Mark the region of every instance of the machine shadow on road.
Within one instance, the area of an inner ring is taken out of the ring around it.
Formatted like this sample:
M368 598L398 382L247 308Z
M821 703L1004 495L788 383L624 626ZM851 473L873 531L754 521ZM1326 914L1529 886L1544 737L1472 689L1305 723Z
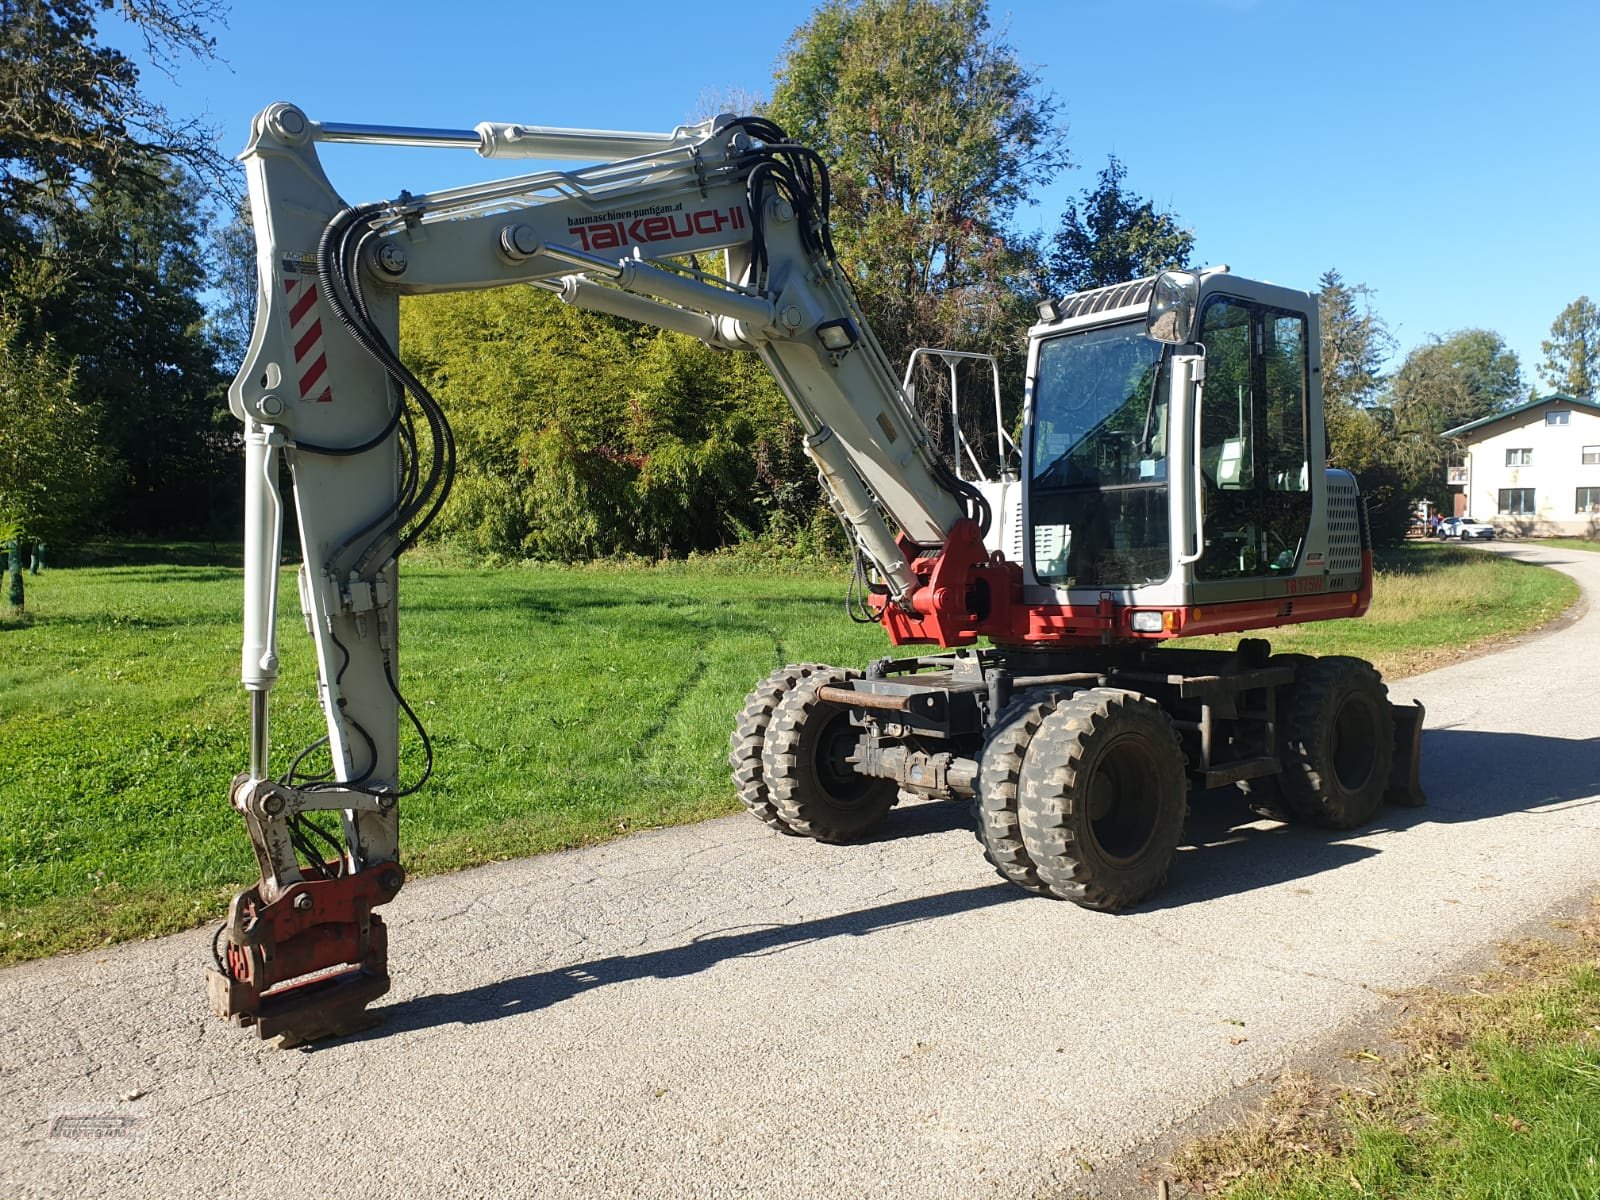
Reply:
M1458 822L1563 810L1600 801L1600 739L1578 741L1521 734L1445 729L1425 732L1423 779L1430 803L1422 808L1385 807L1376 821L1349 834L1262 821L1248 810L1241 795L1230 788L1194 798L1185 837L1164 889L1132 912L1149 913L1310 878L1378 854L1382 848L1355 843L1381 832L1398 832L1428 822ZM507 979L462 991L417 997L383 1009L384 1023L362 1040L444 1025L481 1023L543 1009L597 988L635 980L689 976L731 959L764 956L835 937L856 936L1014 902L1049 903L999 882L785 925L730 929L646 953L620 954ZM898 808L872 842L953 832L971 823L964 803L925 803ZM817 847L847 855L864 847Z
M1401 831L1425 823L1454 823L1495 818L1514 813L1561 811L1600 803L1600 739L1580 740L1461 729L1425 730L1421 778L1429 802L1421 808L1386 806L1372 823L1346 833L1262 821L1247 809L1242 795L1230 788L1193 798L1185 839L1163 889L1140 909L1150 911L1183 906L1310 877L1382 853L1381 849L1352 842L1384 831Z
M546 1008L596 988L647 978L665 979L692 975L730 959L766 956L834 937L857 936L1029 899L1026 893L1008 884L1000 883L920 897L793 924L730 929L699 937L687 943L638 954L620 954L525 975L457 992L422 996L378 1010L385 1023L353 1040L365 1040L454 1023L473 1024L511 1017Z

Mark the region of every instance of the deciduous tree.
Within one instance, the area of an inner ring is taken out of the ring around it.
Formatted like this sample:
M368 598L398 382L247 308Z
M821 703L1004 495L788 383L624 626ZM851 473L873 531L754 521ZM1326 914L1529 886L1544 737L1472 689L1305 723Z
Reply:
M1329 463L1358 472L1369 470L1381 460L1384 441L1384 416L1373 407L1385 378L1381 367L1394 346L1394 339L1372 305L1373 290L1364 284L1346 284L1337 269L1330 269L1321 276L1318 301L1321 335L1321 383L1327 429Z
M1389 456L1415 498L1426 497L1442 503L1446 500L1445 469L1453 450L1442 434L1448 430L1506 409L1518 401L1522 386L1519 360L1497 332L1467 328L1415 347L1395 375L1388 395L1395 423Z
M197 122L176 117L139 91L139 69L124 51L99 42L98 21L114 7L143 40L147 58L168 71L183 57L212 58L215 43L208 27L220 20L227 6L214 0L3 0L0 25L0 203L12 227L49 200L80 191L88 181L106 181L126 170L145 171L156 154L180 161L196 173L214 180L234 177L224 158L216 151L214 133Z
M902 363L915 345L939 345L1016 354L1037 289L1036 249L1009 227L1014 214L1036 188L1067 163L1065 131L1056 100L1041 88L1038 78L991 28L985 0L827 0L792 37L777 72L770 115L796 139L814 147L833 168L835 238L864 308L893 362Z
M57 543L82 535L95 524L110 465L100 445L93 411L78 400L75 365L62 357L47 338L40 346L27 341L16 318L0 309L0 525L15 529L28 539Z

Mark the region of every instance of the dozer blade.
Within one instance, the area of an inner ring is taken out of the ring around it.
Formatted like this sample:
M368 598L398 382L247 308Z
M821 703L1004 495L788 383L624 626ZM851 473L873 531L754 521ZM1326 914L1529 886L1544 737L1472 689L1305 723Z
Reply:
M1394 751L1389 781L1385 796L1386 802L1402 806L1417 807L1426 804L1426 797L1420 785L1420 762L1421 738L1425 707L1419 700L1409 705L1390 704L1394 721Z

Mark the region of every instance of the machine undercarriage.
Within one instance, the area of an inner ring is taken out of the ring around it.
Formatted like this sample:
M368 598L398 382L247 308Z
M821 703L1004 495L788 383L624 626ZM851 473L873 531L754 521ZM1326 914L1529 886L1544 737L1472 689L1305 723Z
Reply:
M1424 802L1416 772L1423 706L1391 704L1377 671L1359 658L1273 655L1266 640L1250 638L1230 651L1129 646L1063 650L982 650L879 660L864 671L801 663L775 671L748 695L731 739L730 763L741 802L770 827L827 841L847 841L872 831L902 799L968 800L987 856L1003 877L1028 890L1108 911L1135 905L1160 886L1182 833L1190 794L1238 784L1262 814L1342 830L1366 824L1385 800L1410 805Z

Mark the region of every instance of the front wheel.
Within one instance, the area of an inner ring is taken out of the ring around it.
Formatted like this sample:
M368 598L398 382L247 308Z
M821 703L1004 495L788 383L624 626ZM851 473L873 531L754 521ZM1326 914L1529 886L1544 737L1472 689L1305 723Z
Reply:
M822 668L796 683L778 704L766 731L762 753L763 773L771 802L780 822L794 833L825 842L845 842L864 835L881 823L895 802L897 790L892 781L862 775L854 769L853 759L861 735L846 707L820 698L819 689L859 677L859 672L836 668Z
M1051 894L1091 909L1116 911L1140 902L1162 885L1181 836L1188 809L1185 756L1169 718L1151 699L1114 689L1095 688L1070 698L1045 717L1034 735L1019 778L1021 838L1038 876Z

